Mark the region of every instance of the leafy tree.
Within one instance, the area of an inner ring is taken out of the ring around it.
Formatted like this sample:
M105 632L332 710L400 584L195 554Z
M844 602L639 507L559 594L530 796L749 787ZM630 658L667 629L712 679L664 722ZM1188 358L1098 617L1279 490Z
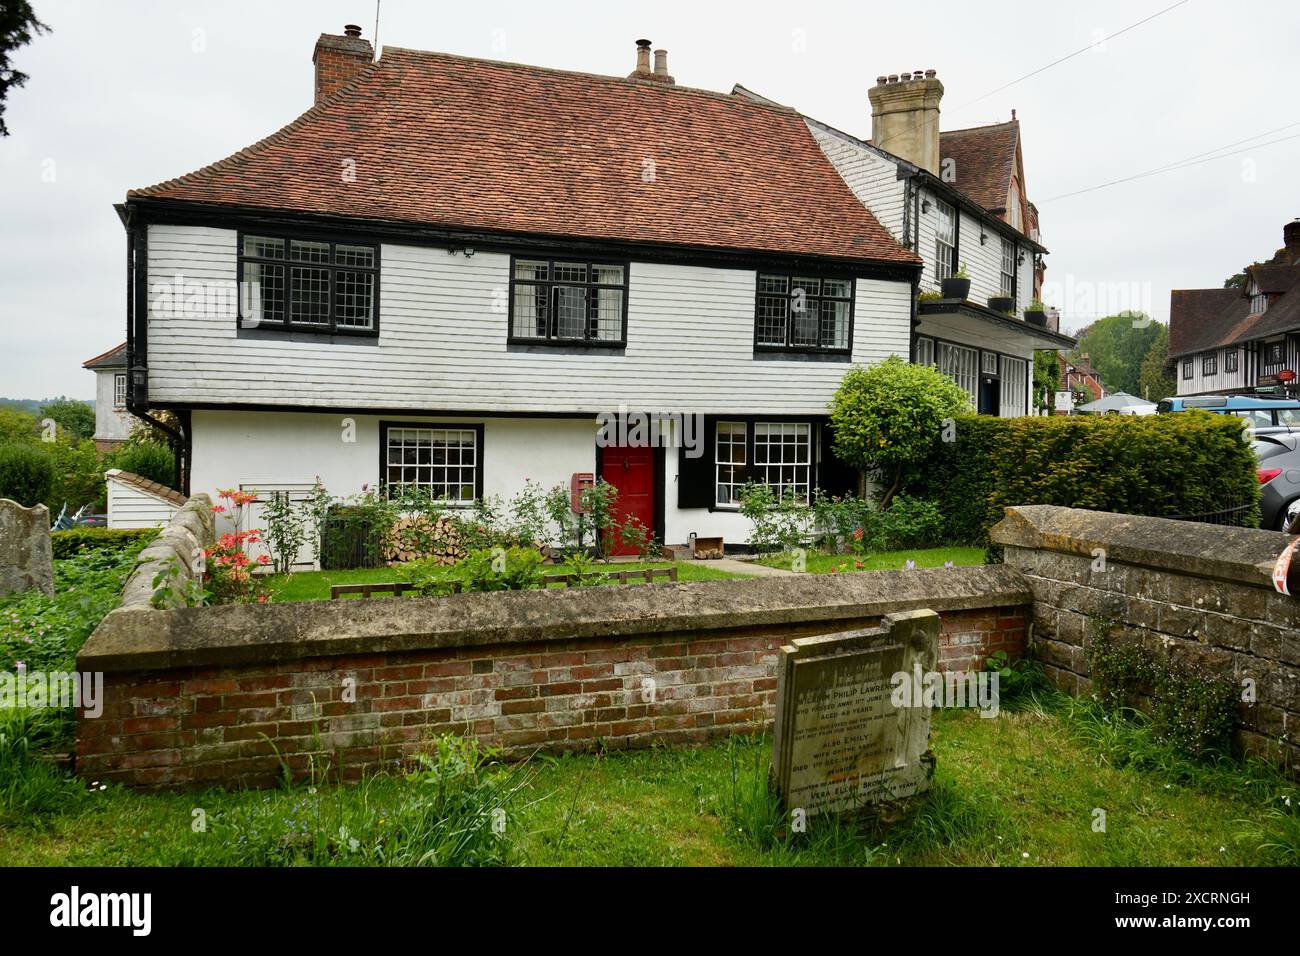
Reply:
M171 447L142 437L147 431L136 434L110 456L105 465L105 470L110 467L133 473L168 487L175 483L175 457Z
M34 443L38 441L40 436L40 430L39 419L32 414L12 408L0 408L0 445L4 445L16 443Z
M0 498L8 498L26 507L31 507L45 502L55 481L55 465L49 453L39 445L11 444L0 447Z
M1104 318L1093 323L1079 335L1075 356L1087 354L1092 367L1096 369L1109 392L1123 391L1133 394L1139 394L1141 365L1152 343L1160 333L1160 325L1141 312L1127 312Z
M84 402L62 397L47 401L41 408L40 413L41 418L48 418L56 422L60 429L65 430L77 439L92 438L95 428L95 413L93 407Z
M907 470L925 460L944 438L944 429L957 415L970 409L970 401L966 392L939 370L909 363L894 355L870 368L855 366L845 375L830 404L830 420L835 433L834 452L844 463L873 474L886 488L881 499L881 508L887 507L898 491Z
M1050 413L1054 408L1055 392L1060 389L1060 368L1057 351L1048 350L1036 350L1034 354L1033 382L1034 386L1034 406L1036 410L1047 409Z
M28 0L5 0L0 6L0 136L9 136L9 131L4 120L5 100L10 89L23 86L28 78L27 74L12 68L9 53L30 42L35 34L50 32L49 28L37 19Z
M1148 401L1157 402L1164 398L1176 394L1177 385L1168 367L1168 327L1163 324L1158 324L1158 334L1151 344L1143 360L1140 371L1140 390L1137 394Z

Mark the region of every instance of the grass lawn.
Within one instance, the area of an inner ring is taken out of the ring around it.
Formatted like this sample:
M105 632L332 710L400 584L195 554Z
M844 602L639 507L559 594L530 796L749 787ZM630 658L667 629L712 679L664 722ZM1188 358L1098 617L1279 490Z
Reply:
M386 583L400 580L392 568L378 568L335 571L301 572L290 575L272 575L267 578L273 602L329 600L331 586L338 584ZM721 580L749 576L715 569L702 562L676 562L679 581ZM675 562L659 562L611 563L607 566L612 571L672 567ZM557 574L565 572L562 566L546 567L545 574ZM360 595L349 595L339 599L359 599Z
M735 738L699 748L535 758L511 771L518 790L505 817L506 861L526 865L1240 865L1300 863L1300 790L1259 765L1227 763L1212 767L1189 764L1153 742L1145 728L1102 718L1092 705L1052 694L1040 705L988 719L968 711L937 713L932 734L937 770L929 800L913 818L887 831L858 831L813 820L808 834L791 839L783 812L764 793L770 740ZM0 812L0 865L208 865L268 862L381 863L401 858L392 828L410 824L400 805L431 789L393 773L350 787L300 785L278 791L147 795L112 787L88 791L79 784L57 809L16 816ZM203 810L207 831L194 832L195 810ZM1097 809L1106 811L1105 832L1094 831Z
M949 546L938 548L880 552L858 559L854 555L817 553L812 551L806 555L806 571L810 573L829 573L833 571L857 571L902 570L908 560L913 560L918 568L942 567L950 560L957 566L970 565L981 565L985 563L985 550L978 547ZM759 563L778 568L790 569L795 556L788 553L761 558ZM856 566L860 559L862 567Z

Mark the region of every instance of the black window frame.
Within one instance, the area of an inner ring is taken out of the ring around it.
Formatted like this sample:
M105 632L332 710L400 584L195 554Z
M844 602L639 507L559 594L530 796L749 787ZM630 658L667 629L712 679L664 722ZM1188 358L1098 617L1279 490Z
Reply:
M941 283L943 279L955 276L960 270L959 264L960 258L960 222L961 214L958 206L935 196L936 219L934 232L935 248L934 264L936 282ZM940 237L939 214L945 209L950 210L953 227L951 249L948 255L947 269L948 275L941 275L939 267L943 260L939 253Z
M1217 375L1218 361L1217 353L1208 353L1202 356L1202 375L1205 376Z
M1193 358L1187 358L1183 360L1182 367L1182 380L1189 380L1193 378Z
M846 272L813 268L814 269L756 270L755 275L755 285L753 319L753 348L755 353L778 354L805 354L851 356L853 348L856 290L856 276ZM817 300L846 301L848 306L845 347L821 346L821 331L820 310L818 320L818 345L793 345L791 339L794 331L793 310L787 310L784 346L759 342L759 308L760 296L774 296L780 294L763 292L760 287L764 277L783 278L787 283L787 297L792 299L796 291L795 279L800 278L814 278L822 282L829 280L849 282L848 297L818 295L804 297Z
M1230 374L1237 373L1239 369L1239 350L1235 348L1231 348L1224 351L1224 374Z
M540 254L511 254L509 272L507 318L507 344L566 348L618 349L625 348L627 343L630 274L630 260L574 255L569 256L544 253ZM620 288L610 283L597 283L591 280L595 266L621 267L623 277L621 285L622 295L620 332L618 340L593 338L590 332L598 318L591 313L596 297L589 294L592 290ZM546 296L549 312L545 336L519 336L515 330L515 312L516 290L517 285L543 286L548 289ZM558 336L556 310L553 303L556 286L584 287L588 292L587 334L582 338ZM558 282L553 278L556 262L584 264L589 278L584 283ZM544 280L520 279L516 277L516 265L519 260L528 261L546 261L548 269L548 278Z
M388 434L391 429L446 429L464 431L471 430L475 432L474 498L470 501L438 499L431 500L443 502L447 508L472 508L475 503L483 499L484 477L484 423L381 420L379 424L378 460L379 468L377 486L387 496L389 492L390 483L387 478L388 458Z
M380 331L381 242L310 232L250 229L237 231L237 326L240 331L269 331L324 336L351 336L365 338L377 338ZM244 305L244 274L246 262L279 265L285 269L284 290L284 320L258 319L255 324L245 324ZM296 264L330 271L328 323L296 323L292 321L292 291L291 270ZM338 272L363 272L374 275L372 294L372 320L369 327L339 326L335 309ZM295 260L290 257L291 244L296 241L329 244L329 263L317 263ZM245 237L263 238L283 241L285 256L280 259L245 255ZM337 245L364 247L373 250L374 264L370 267L340 264L335 261Z

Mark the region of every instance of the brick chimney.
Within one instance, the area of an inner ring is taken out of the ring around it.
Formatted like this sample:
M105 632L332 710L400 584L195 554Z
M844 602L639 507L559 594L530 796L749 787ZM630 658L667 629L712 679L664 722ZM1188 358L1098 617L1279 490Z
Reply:
M374 60L374 52L371 42L361 38L361 27L354 24L347 24L343 30L343 35L322 34L317 41L312 58L315 69L315 99L316 103L338 91Z
M1284 226L1284 251L1288 263L1293 265L1300 264L1300 218L1291 221Z
M872 143L938 176L940 163L939 136L939 106L944 90L933 69L878 77L876 85L868 91L872 110Z

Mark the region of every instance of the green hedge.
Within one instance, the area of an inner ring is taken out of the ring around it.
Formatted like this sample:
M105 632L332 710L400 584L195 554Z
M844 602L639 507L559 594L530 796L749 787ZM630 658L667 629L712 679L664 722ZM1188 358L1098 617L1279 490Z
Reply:
M968 414L957 420L956 441L941 444L909 483L908 494L938 501L945 515L947 540L987 545L988 531L1011 505L1048 504L1149 516L1194 516L1239 505L1251 506L1242 524L1259 526L1257 463L1237 417L1190 412L1150 416L1067 416L1002 419Z
M159 529L128 529L97 527L79 527L68 530L52 532L51 536L53 557L58 560L70 558L85 550L104 548L118 550L123 549L142 539L151 539L159 533Z

